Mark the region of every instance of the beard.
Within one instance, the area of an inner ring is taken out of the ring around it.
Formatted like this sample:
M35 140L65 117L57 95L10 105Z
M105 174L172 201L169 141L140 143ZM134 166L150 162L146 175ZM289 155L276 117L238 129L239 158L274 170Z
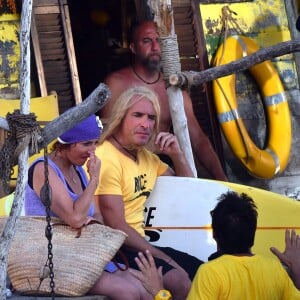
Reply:
M159 59L160 60L155 59L151 59L151 57L146 57L141 61L143 66L149 71L152 72L160 72L161 70L161 60Z

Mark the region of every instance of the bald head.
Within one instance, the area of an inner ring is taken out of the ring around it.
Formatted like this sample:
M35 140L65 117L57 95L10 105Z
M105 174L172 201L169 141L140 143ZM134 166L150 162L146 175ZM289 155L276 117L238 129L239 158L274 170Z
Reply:
M146 32L150 30L153 31L154 31L158 34L156 22L150 20L146 20L144 21L134 25L131 30L130 38L130 42L135 43L136 43L138 38Z

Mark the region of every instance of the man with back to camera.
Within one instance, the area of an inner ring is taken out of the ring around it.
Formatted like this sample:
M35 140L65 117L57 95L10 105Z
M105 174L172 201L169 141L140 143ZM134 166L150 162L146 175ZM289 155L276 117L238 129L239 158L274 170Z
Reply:
M216 207L211 211L213 236L217 243L217 248L219 252L220 256L200 266L194 279L187 300L205 299L210 300L217 299L221 300L229 299L258 300L264 299L285 300L300 299L300 293L296 288L288 274L279 261L275 258L253 254L251 250L254 242L257 225L257 209L253 200L245 194L240 195L235 192L229 191L219 197Z

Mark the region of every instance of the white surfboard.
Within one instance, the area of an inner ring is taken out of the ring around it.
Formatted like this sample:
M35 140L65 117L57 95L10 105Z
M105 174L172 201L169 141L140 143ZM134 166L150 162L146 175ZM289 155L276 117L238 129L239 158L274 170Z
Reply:
M300 202L291 199L284 196L263 190L242 185L204 179L180 177L171 177L163 176L158 178L154 189L146 202L145 217L145 226L148 239L151 243L161 246L169 246L188 253L195 256L204 261L207 261L208 256L216 251L216 244L212 237L210 212L215 206L218 198L221 194L230 190L247 193L255 202L258 208L258 227L255 240L255 244L253 248L254 253L268 255L273 255L269 250L270 246L275 246L282 250L284 249L284 232L286 228L294 228L300 231Z

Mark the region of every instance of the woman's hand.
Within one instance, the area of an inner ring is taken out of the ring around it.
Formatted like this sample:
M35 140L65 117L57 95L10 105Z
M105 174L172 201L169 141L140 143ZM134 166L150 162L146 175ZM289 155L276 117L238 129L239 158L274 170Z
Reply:
M138 253L138 257L135 258L135 260L140 270L140 271L132 269L129 269L129 272L135 277L140 280L143 285L148 292L154 297L161 289L164 289L163 284L162 266L157 269L155 262L152 255L149 250L145 251L146 256L141 252Z
M90 180L96 180L98 184L100 174L101 162L101 160L92 152L86 164L88 175L89 173Z

